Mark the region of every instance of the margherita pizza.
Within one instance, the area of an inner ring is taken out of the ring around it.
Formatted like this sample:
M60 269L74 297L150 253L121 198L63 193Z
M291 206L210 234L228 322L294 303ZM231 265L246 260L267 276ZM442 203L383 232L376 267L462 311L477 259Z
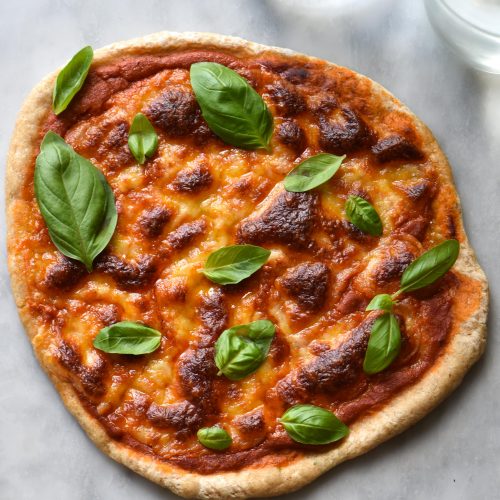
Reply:
M95 443L111 457L182 496L204 498L242 498L275 495L297 489L340 462L358 456L418 421L455 387L484 350L488 284L463 231L459 202L446 159L429 130L401 102L365 76L318 59L221 35L161 33L97 50L85 47L60 71L44 79L30 94L19 115L8 159L7 188L9 265L16 302L36 354L69 408Z

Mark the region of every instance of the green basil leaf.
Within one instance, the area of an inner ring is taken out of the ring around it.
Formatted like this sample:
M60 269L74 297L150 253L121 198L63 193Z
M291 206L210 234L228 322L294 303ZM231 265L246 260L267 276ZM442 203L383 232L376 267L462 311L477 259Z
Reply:
M225 142L232 145L246 149L254 149L263 148L268 149L273 130L273 118L262 97L252 88L248 82L234 71L220 64L209 62L199 62L191 65L190 74L191 84L203 116L211 130Z
M374 297L370 302L366 308L366 311L379 310L383 310L388 312L392 311L394 303L390 295L386 294L379 294Z
M150 158L156 151L158 146L158 137L153 126L145 115L141 113L137 113L133 120L132 124L129 131L128 144L130 150L137 162L141 165L145 162L146 158Z
M399 326L396 317L390 313L385 313L376 319L372 327L363 365L364 372L371 375L382 371L390 365L399 354L401 341L401 336Z
M197 437L201 444L206 447L210 449L219 450L223 450L229 447L232 443L232 439L228 432L218 426L210 427L199 429L197 433Z
M237 284L254 273L263 266L270 256L270 251L261 247L252 245L233 245L218 249L209 255L204 268L201 272L209 279L215 283L224 285L231 284Z
M103 328L95 338L93 342L94 347L108 353L139 355L150 353L154 351L160 346L161 338L161 333L154 329L146 326L142 324L128 321L123 321L104 328Z
M284 180L284 186L287 191L294 192L305 192L317 187L329 180L336 173L345 157L345 155L341 156L337 156L332 154L322 153L311 157L303 161L296 167L288 173Z
M349 428L342 422L331 412L323 408L312 405L304 404L299 404L288 409L281 418L280 421L289 435L294 441L305 444L322 445L338 441L349 434Z
M426 252L410 264L404 272L401 279L401 291L406 292L416 290L432 284L445 274L454 264L459 254L460 246L457 240L452 239L444 242Z
M381 236L383 231L382 222L378 214L372 205L364 199L358 196L350 195L346 203L345 208L347 219L359 229L364 232L373 236Z
M83 85L87 76L93 57L93 50L91 46L86 46L74 55L72 59L67 64L60 72L57 77L53 92L53 112L57 115L64 111Z
M238 325L224 331L218 339L215 345L215 362L220 374L224 374L228 378L232 380L239 380L256 371L267 357L275 332L275 327L272 322L265 320L258 320L248 324Z
M111 239L117 223L117 214L113 193L102 173L89 161L79 155L58 135L49 131L42 141L40 153L36 160L34 179L35 195L42 215L48 227L50 236L54 244L64 255L82 262L90 273L94 258L104 249Z

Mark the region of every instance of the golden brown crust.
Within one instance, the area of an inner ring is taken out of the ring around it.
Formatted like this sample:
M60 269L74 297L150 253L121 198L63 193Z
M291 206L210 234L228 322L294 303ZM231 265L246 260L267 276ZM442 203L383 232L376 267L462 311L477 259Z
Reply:
M268 466L204 475L188 472L157 460L110 438L99 422L85 409L71 384L58 376L50 358L37 348L38 322L25 306L27 294L23 274L15 271L24 268L13 248L18 236L18 218L22 217L17 204L39 144L41 127L51 105L51 96L55 73L42 81L31 93L20 112L9 151L6 188L8 225L9 266L14 294L22 320L34 345L37 356L59 391L67 407L76 417L94 442L108 455L139 473L185 497L210 498L240 498L275 495L295 490L337 464L361 454L400 432L419 420L455 388L471 365L479 358L485 346L487 302L487 282L465 237L455 269L481 284L480 303L471 315L464 318L458 326L444 352L433 367L415 384L408 388L375 413L358 420L352 425L349 437L333 450L320 453L310 453L282 467ZM139 39L121 43L96 51L95 62L101 64L112 61L118 56L148 54L174 50L201 49L219 49L237 56L250 56L274 53L304 61L315 59L294 54L290 51L262 46L231 37L207 34L182 34L160 33ZM393 107L410 117L421 135L425 150L435 165L444 184L452 186L451 174L447 161L429 130L397 100L378 84L372 83L372 91L378 92L388 107ZM461 221L455 221L457 231L462 232Z

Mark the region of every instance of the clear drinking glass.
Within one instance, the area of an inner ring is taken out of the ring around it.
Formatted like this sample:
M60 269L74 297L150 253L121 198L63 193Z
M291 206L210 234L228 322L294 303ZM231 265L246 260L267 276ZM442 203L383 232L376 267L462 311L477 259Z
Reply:
M491 73L500 74L500 0L425 0L426 9L431 23L436 31L451 48L455 52L467 62L478 69Z

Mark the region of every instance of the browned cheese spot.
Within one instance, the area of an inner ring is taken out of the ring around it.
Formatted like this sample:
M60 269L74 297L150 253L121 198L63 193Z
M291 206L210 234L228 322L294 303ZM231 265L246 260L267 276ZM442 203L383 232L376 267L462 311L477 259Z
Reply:
M58 256L58 261L51 265L47 268L45 278L43 282L44 285L50 288L61 289L67 289L72 287L78 283L79 281L86 273L84 265L78 261L69 258L61 254Z
M206 225L205 220L200 219L195 221L183 224L169 234L166 239L167 244L173 249L178 250L184 248L188 245L193 242L196 237L200 235L205 231Z
M112 277L118 285L125 289L134 289L142 287L151 283L154 278L156 268L155 259L151 256L143 256L135 263L129 263L114 255L102 254L96 261L95 268Z
M197 165L193 168L189 168L181 170L171 184L171 187L175 190L182 193L196 193L210 186L213 180L212 176L207 166L203 165Z
M407 183L396 181L392 184L401 191L408 197L409 202L406 206L406 210L401 213L395 222L399 232L411 235L421 241L425 238L426 232L432 218L432 202L436 193L436 183L427 179L423 179L416 182Z
M149 239L154 239L161 235L165 226L171 218L172 213L168 208L161 206L156 206L151 208L144 210L139 217L139 226L142 233Z
M355 383L362 371L362 365L371 327L374 322L373 318L363 322L349 333L348 339L337 348L324 351L312 361L299 369L292 372L279 382L277 386L278 392L282 400L289 404L294 404L307 401L309 397L318 392L333 393L345 387Z
M193 404L187 401L166 406L162 406L152 403L147 411L146 416L148 420L156 426L162 428L170 428L176 430L176 437L183 439L195 433L203 424L203 417L200 409Z
M320 142L320 146L326 151L333 154L340 155L355 151L369 145L372 139L371 133L364 121L353 111L345 106L340 109L340 116L337 115L335 119L325 114L321 114L319 118Z
M217 370L214 359L214 347L202 347L204 348L189 349L180 355L178 362L178 377L184 394L187 399L201 408L206 415L215 413L217 402L213 396L213 381L217 374Z
M265 430L265 422L262 407L242 415L236 418L234 422L237 427L242 434L250 435L257 434L262 434Z
M121 308L115 304L102 304L97 306L96 307L96 311L99 319L103 322L104 326L109 326L118 322L121 321Z
M106 368L106 362L99 353L94 358L94 365L90 367L84 366L80 355L71 345L62 340L57 350L57 357L62 366L78 377L85 392L93 396L102 396L105 392L104 379Z
M380 163L383 163L396 160L405 160L414 161L423 159L423 154L415 145L403 137L395 135L393 135L380 140L371 148L372 152Z
M201 112L193 94L184 90L176 89L170 89L165 91L146 109L145 113L149 118L153 124L171 136L184 136L192 132L198 124L201 116Z
M316 221L318 202L317 194L313 192L296 193L283 191L276 196L271 202L271 206L259 214L249 217L241 222L237 231L237 238L240 243L262 243L271 242L282 243L292 247L303 248L311 243L311 234Z
M280 280L281 285L283 286L290 296L296 300L300 307L309 312L315 312L322 308L326 299L329 282L330 271L324 263L318 263L306 262L289 269Z
M303 152L307 144L306 137L302 128L298 124L295 120L291 119L287 119L278 125L277 130L277 136L280 141L287 146L288 146L298 154Z
M224 300L224 296L221 290L217 288L211 288L206 294L202 295L200 304L196 311L201 320L203 327L203 343L207 345L211 345L227 326L228 320L228 312Z
M277 84L272 84L267 89L271 98L275 105L277 114L286 117L294 116L303 112L306 110L306 104L302 95L291 86L285 86Z
M414 259L415 257L411 252L407 251L405 246L396 241L394 242L396 246L386 248L386 252L383 259L375 272L375 278L378 285L383 286L392 281L399 280L401 277L404 271Z

